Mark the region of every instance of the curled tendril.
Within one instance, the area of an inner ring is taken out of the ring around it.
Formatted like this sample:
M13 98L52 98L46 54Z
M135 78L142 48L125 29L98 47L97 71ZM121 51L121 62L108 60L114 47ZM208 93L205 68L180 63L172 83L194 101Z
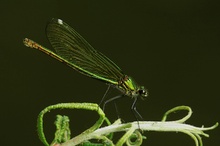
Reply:
M187 115L185 116L181 119L174 121L172 122L182 123L186 121L191 117L192 113L192 111L190 107L186 106L177 106L179 107L175 107L167 111L164 115L162 119L162 121L166 121L166 120L169 114L170 116L170 114L175 112L178 111L184 110L188 111Z
M127 146L140 146L142 144L143 140L143 139L147 138L143 136L142 135L139 130L135 130L127 140L126 142Z

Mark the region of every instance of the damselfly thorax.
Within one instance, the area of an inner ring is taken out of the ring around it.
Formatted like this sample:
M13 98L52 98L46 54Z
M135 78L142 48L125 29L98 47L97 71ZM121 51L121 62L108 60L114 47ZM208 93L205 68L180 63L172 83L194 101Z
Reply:
M145 99L147 96L147 91L143 88L145 87L139 86L138 86L134 80L130 77L126 75L118 81L118 85L116 87L123 93L127 96L131 97L132 98L137 98L139 96L143 99Z

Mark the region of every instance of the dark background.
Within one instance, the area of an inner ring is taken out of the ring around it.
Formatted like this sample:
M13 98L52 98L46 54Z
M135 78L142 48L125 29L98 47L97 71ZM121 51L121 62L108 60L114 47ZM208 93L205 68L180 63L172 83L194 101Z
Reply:
M92 102L99 103L107 87L101 82L85 77L54 59L38 51L25 47L22 42L23 38L28 37L45 46L51 48L45 34L46 23L52 18L61 18L80 33L92 46L107 56L123 69L125 73L131 76L140 84L145 86L149 91L149 98L145 101L138 103L137 108L144 118L149 121L160 120L164 112L178 105L189 105L193 110L193 116L186 122L198 126L210 126L220 121L219 111L220 57L220 19L219 6L215 1L195 0L176 1L168 0L144 1L126 1L108 2L84 0L78 1L17 1L3 0L0 5L1 49L0 57L1 69L0 81L1 101L1 145L43 145L38 138L36 130L36 120L39 112L48 105L64 102ZM71 119L72 136L78 134L93 124L97 118L96 112L72 111L66 111L51 112L45 116L47 137L52 140L54 131L53 122L57 113L61 112L69 115ZM145 132L147 139L144 144L157 146L162 145L194 146L194 142L191 138L181 133L167 133ZM126 122L135 120L130 110L132 100L127 98L119 100L117 104L122 117ZM213 146L220 144L220 132L219 127L212 131L207 131L211 138L203 138L204 146ZM112 122L117 118L113 105L109 104L105 112ZM111 97L119 93L113 90L109 96Z

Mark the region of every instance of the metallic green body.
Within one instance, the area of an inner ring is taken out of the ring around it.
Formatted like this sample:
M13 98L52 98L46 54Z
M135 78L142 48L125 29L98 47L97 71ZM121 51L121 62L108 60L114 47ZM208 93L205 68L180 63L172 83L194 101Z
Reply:
M29 47L37 49L47 54L60 61L83 74L96 79L103 81L107 83L115 86L124 94L131 97L136 97L139 95L146 97L147 93L145 89L139 86L135 83L133 79L124 74L120 68L113 62L103 54L97 51L81 36L72 28L66 23L59 19L53 19L48 24L46 28L46 33L49 40L52 46L55 50L55 53L29 39L24 39L24 44Z

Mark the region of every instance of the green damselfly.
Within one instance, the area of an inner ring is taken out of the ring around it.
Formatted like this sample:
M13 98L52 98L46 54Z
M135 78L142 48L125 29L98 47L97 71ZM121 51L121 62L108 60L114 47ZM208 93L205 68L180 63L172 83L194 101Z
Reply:
M122 95L117 96L106 101L104 105L108 102L112 101L119 98L123 96L128 96L135 99L131 107L131 108L134 113L137 119L137 114L141 119L141 115L137 112L136 107L136 102L138 98L145 99L147 96L147 90L142 86L137 85L132 78L124 74L120 68L113 62L103 54L97 51L81 36L70 26L60 19L53 18L48 24L46 28L46 34L52 46L55 50L55 52L50 50L27 38L23 40L24 44L28 47L37 49L49 55L67 65L85 75L102 81L106 83L110 86L116 87L118 89L122 92Z

